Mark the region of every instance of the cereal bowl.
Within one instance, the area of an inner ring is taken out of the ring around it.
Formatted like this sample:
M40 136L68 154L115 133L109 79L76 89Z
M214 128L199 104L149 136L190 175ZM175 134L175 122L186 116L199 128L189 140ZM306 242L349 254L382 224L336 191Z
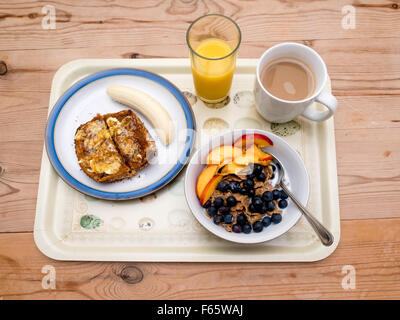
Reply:
M268 137L274 145L263 148L263 150L273 156L275 155L281 161L285 171L285 175L284 182L300 202L306 207L309 195L309 179L306 168L298 152L294 149L285 141L281 138L269 132L255 129L246 129L230 131L213 138L194 153L187 167L185 178L185 194L186 200L194 216L203 227L215 235L223 239L233 242L247 244L256 243L260 243L271 240L285 233L293 227L301 217L301 213L293 202L289 198L288 205L282 212L282 221L279 223L272 223L261 231L257 233L253 231L247 234L241 233L228 232L223 226L215 224L212 219L207 215L206 210L202 206L199 198L196 193L196 185L199 176L206 167L206 160L211 150L221 146L231 146L244 135L249 134L259 134Z

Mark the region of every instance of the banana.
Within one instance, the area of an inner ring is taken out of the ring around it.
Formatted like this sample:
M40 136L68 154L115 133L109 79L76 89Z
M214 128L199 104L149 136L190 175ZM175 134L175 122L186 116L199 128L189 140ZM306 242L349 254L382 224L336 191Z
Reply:
M174 137L174 133L175 129L171 118L167 111L162 107L160 103L150 96L139 90L127 86L119 85L112 85L107 88L107 94L115 101L125 105L141 113L152 125L156 131L162 143L166 146L170 144Z

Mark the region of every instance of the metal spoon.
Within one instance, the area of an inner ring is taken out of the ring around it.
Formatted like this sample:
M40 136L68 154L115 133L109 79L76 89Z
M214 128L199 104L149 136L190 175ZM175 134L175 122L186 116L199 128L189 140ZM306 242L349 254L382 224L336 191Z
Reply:
M277 157L273 156L275 160L272 160L277 168L278 173L277 183L293 201L304 215L320 239L323 245L328 246L332 245L334 241L334 238L332 234L313 216L295 197L288 189L282 181L283 177L284 177L285 173L283 166Z

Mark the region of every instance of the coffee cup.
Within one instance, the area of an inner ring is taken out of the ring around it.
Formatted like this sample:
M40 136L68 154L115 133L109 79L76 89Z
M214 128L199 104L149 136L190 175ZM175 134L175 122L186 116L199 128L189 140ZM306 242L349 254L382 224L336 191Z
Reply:
M315 121L323 121L331 117L334 113L338 104L337 99L330 93L324 90L328 80L327 68L324 62L318 53L312 49L304 45L296 43L282 43L269 48L260 58L257 66L255 88L255 102L258 112L267 120L271 122L281 123L289 121L300 115L308 119ZM314 84L312 92L307 96L299 100L286 100L278 97L267 90L263 84L261 76L265 72L264 68L268 68L272 64L280 59L292 59L303 63L308 66L312 73ZM325 110L318 110L312 106L314 101L322 104L326 107Z

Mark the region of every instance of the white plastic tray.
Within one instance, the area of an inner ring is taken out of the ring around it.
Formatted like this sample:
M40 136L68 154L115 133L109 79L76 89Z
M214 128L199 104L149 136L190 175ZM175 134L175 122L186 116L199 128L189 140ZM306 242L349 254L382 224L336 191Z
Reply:
M299 152L305 163L310 176L311 190L308 207L334 235L335 243L329 247L324 247L303 217L289 232L274 240L258 245L238 245L219 239L201 227L191 214L184 198L184 169L175 180L163 189L154 194L141 199L120 202L94 199L77 192L62 181L53 169L44 149L41 168L34 232L34 239L39 249L47 256L59 260L124 261L196 261L207 262L222 261L229 262L316 261L328 256L336 249L340 236L340 221L333 117L322 123L314 123L298 117L295 122L284 125L271 124L261 118L255 110L253 92L257 59L239 59L231 91L229 104L219 109L210 109L193 95L188 94L195 114L198 130L196 140L197 147L209 138L226 130L241 128L258 128L278 133ZM188 93L194 93L189 59L85 59L70 62L61 67L54 76L50 98L49 111L62 93L76 81L92 73L111 68L131 67L144 69L160 74ZM92 217L96 220L82 225L82 216L87 223Z

